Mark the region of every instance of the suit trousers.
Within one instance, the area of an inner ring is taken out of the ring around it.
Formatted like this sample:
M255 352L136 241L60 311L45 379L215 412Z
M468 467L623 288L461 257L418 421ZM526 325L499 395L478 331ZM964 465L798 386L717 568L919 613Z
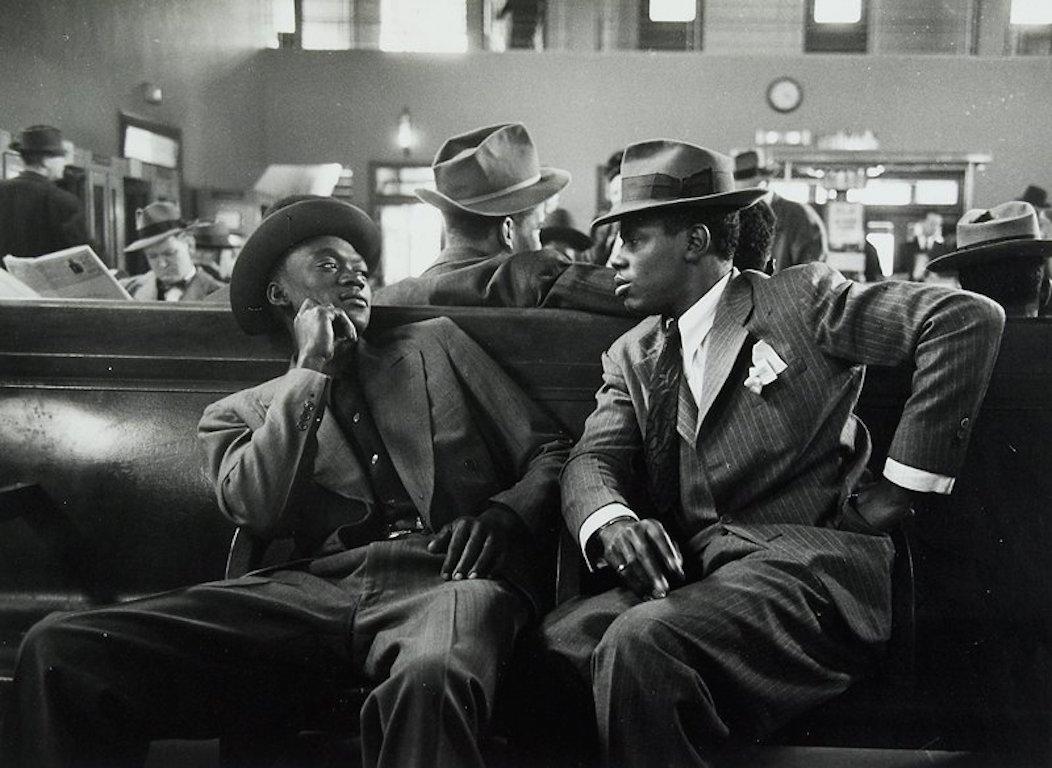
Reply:
M44 768L63 766L141 765L152 738L209 738L230 732L267 734L280 727L294 728L326 692L362 682L375 685L359 713L364 766L482 766L477 739L488 725L499 675L529 614L528 602L515 588L496 580L443 581L439 574L443 556L426 552L427 535L373 543L314 562L303 570L278 570L195 586L110 607L49 616L29 630L21 648L0 750L4 765Z
M591 687L602 764L619 768L642 766L706 766L718 764L733 750L782 725L796 715L841 692L873 661L878 650L852 636L824 586L797 555L773 542L720 526L707 544L686 562L687 582L659 600L643 600L624 587L572 599L548 616L540 631L541 657L550 669L564 671L556 678L564 689L552 695L555 700L577 701L582 684Z

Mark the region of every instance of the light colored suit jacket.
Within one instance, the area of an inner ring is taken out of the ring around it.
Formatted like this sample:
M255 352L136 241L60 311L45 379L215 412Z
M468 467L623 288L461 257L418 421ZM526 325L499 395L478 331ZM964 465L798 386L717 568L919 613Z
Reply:
M891 546L887 537L836 530L837 518L866 457L851 450L853 444L868 446L868 439L856 439L857 419L851 414L860 392L866 364L893 366L913 362L916 367L912 388L888 455L910 467L952 477L963 461L968 439L996 357L1004 316L1000 306L976 294L894 281L863 286L847 280L824 264L809 264L769 277L749 270L733 279L722 296L708 340L702 397L697 409L685 386L681 391L678 432L694 450L701 470L680 479L688 497L710 505L709 516L806 559L826 587L851 628L863 639L878 641L888 636ZM631 503L641 472L650 383L663 339L658 318L649 318L617 340L603 357L604 381L592 415L563 472L564 517L575 535L588 515L610 502ZM761 339L769 344L788 367L757 395L745 386L753 345Z
M477 515L495 503L515 512L532 535L533 542L515 542L520 555L539 553L543 563L509 556L505 575L529 594L538 608L543 602L549 554L553 553L559 474L571 442L472 340L446 317L394 328L377 338L358 342L357 373L370 411L399 476L427 527L434 532L461 515ZM199 425L199 437L205 448L220 507L233 522L263 537L294 536L303 554L313 554L324 539L338 527L359 525L373 504L368 478L327 406L332 378L311 370L292 369L283 376L224 398L206 409Z

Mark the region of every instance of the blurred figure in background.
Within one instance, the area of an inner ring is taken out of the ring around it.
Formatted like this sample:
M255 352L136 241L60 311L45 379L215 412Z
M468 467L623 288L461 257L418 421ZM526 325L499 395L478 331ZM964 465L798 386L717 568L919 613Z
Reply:
M776 217L776 222L772 252L772 274L792 266L814 262L826 262L828 252L828 244L825 226L817 212L808 205L789 200L768 189L767 200ZM766 188L773 171L757 150L746 150L735 155L734 179L739 189L759 187Z
M178 207L172 202L158 201L136 211L137 239L124 249L126 254L143 250L150 267L147 272L124 279L122 283L134 299L142 301L164 301L168 302L199 301L224 287L224 283L209 274L194 262L195 247L193 231L206 225L183 220Z
M544 227L540 228L540 240L542 247L556 250L562 253L573 262L590 263L590 250L593 244L593 239L583 232L574 227L571 214L565 208L556 208L548 216Z
M0 182L0 257L8 254L23 258L34 257L82 244L94 246L89 240L81 203L75 195L58 187L55 182L62 179L67 164L61 131L53 126L37 125L25 129L11 147L21 155L25 168L18 177Z
M620 224L617 220L597 226L593 230L594 245L592 250L591 259L592 263L600 265L608 265L609 260L619 246ZM596 219L621 202L621 164L623 151L619 150L609 157L604 167L604 177L606 182L605 197L596 213Z
M1035 317L1048 302L1052 286L1045 272L1046 259L1052 258L1052 240L1045 238L1040 229L1036 210L1028 202L1010 201L989 209L974 209L967 212L957 224L957 249L931 261L928 268L938 274L955 271L962 288L985 295L1001 304L1008 317Z
M234 262L244 242L244 238L236 233L232 233L225 223L217 221L194 231L195 251L194 262L214 278L229 282Z
M928 212L923 220L913 223L911 227L911 236L901 247L895 258L895 273L905 273L911 281L923 281L930 261L938 256L943 248L943 218L939 213Z

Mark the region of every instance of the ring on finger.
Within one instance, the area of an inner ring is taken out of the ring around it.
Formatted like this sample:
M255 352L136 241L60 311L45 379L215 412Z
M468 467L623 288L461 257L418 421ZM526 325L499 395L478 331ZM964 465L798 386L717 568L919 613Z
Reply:
M627 563L623 563L617 566L616 567L616 572L619 574L626 570L627 566Z

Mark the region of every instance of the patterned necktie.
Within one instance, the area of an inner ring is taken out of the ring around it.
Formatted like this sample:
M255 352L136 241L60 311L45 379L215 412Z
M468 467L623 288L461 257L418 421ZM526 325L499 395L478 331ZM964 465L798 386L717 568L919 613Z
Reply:
M670 317L664 320L665 326L665 342L657 360L650 388L650 396L644 450L647 469L649 491L656 510L666 525L672 524L677 518L680 505L679 458L677 425L679 392L683 370L681 350L681 338L677 322Z

